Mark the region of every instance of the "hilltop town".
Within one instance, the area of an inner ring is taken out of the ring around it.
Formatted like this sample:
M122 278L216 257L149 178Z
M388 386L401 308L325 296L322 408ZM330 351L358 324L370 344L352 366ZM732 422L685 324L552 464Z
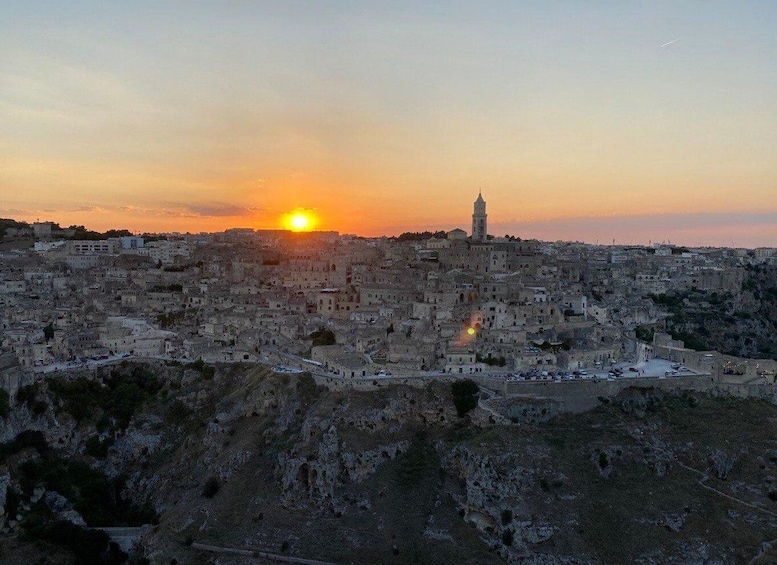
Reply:
M775 249L686 248L668 245L624 246L555 242L487 235L486 203L480 194L474 205L471 235L459 228L445 233L406 234L398 238L364 238L328 232L297 233L281 230L230 229L220 233L137 236L124 232L100 234L44 222L6 225L0 272L1 369L6 389L12 392L32 377L56 370L90 367L128 358L153 358L184 361L265 363L284 371L311 371L324 382L413 379L465 375L506 381L597 379L675 375L678 369L644 364L660 356L689 371L737 382L774 382L774 363L739 359L745 345L718 353L709 349L692 326L672 318L670 295L678 296L686 311L720 310L723 301L734 314L747 310L742 285L748 270L775 261ZM775 357L777 350L755 336L748 358Z

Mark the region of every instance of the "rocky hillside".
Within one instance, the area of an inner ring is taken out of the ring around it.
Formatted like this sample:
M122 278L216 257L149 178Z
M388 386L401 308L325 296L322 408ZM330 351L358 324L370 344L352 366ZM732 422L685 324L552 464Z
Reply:
M671 292L665 295L651 296L655 303L666 310L668 317L666 321L667 330L676 338L685 341L687 347L698 350L715 350L737 357L777 359L777 288L777 266L755 265L745 268L741 294L735 298L731 293L722 293L693 290Z
M98 373L95 379L57 377L23 390L0 425L0 499L3 509L0 560L4 563L263 563L250 553L264 552L336 563L724 563L775 562L777 555L765 543L777 538L777 409L770 403L632 389L586 414L541 418L533 425L522 423L508 401L474 409L460 418L449 385L435 384L422 389L395 387L375 392L331 392L316 386L310 375L278 375L257 367L151 366L128 364ZM147 524L139 550L126 556L91 527Z

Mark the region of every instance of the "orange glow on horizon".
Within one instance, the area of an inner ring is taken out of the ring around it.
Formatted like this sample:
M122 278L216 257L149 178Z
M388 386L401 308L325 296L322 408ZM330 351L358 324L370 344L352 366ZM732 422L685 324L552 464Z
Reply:
M309 210L303 209L297 209L284 215L282 221L284 227L292 231L297 232L311 231L317 226L317 218Z

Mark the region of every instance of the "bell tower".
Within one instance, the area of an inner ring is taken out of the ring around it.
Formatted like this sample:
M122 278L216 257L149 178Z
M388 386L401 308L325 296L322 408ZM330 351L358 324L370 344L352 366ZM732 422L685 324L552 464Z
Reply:
M479 194L477 199L474 203L474 209L472 217L472 233L471 237L472 241L483 242L487 241L487 224L486 203L479 190Z

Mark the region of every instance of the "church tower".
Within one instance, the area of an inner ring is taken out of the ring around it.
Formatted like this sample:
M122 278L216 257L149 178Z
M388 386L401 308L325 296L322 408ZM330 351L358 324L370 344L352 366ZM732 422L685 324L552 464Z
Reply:
M487 239L487 224L486 203L482 197L482 195L479 191L478 199L474 203L474 212L472 216L472 241L481 242L485 242Z

